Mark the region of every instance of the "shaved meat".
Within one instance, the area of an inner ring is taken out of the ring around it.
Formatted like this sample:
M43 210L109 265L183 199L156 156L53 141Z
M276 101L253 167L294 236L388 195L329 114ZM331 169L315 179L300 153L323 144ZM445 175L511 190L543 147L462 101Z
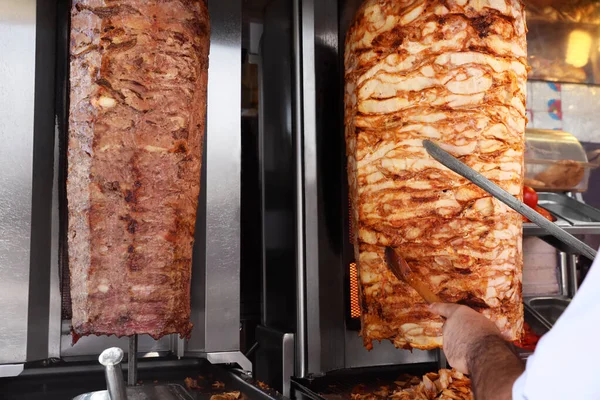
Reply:
M384 246L392 246L404 257L416 275L445 301L466 304L478 310L497 324L506 339L515 340L521 336L523 321L521 294L522 257L522 223L519 215L474 185L444 167L428 155L422 145L424 139L431 139L473 168L517 197L522 198L524 149L526 78L526 29L523 5L520 0L367 0L359 10L347 36L345 58L345 117L349 183L362 312L362 334L365 346L370 349L374 340L390 340L398 347L430 349L442 346L442 319L432 313L414 290L394 277L385 264Z
M242 399L242 400L247 398L245 395L240 392L228 392L230 393L225 393L211 396L210 400L238 400Z
M209 40L208 10L203 0L74 0L71 12L70 118L69 126L67 196L68 200L68 237L74 341L85 335L118 335L148 334L155 338L174 333L189 336L191 261L199 190L202 147L205 122Z
M364 386L360 385L356 387L351 395L352 400L377 400L381 399L408 400L473 400L473 396L470 379L458 371L443 369L436 373L432 372L423 376L421 380L417 377L411 377L406 381L395 381L396 387L384 386L377 390L373 391L365 390Z

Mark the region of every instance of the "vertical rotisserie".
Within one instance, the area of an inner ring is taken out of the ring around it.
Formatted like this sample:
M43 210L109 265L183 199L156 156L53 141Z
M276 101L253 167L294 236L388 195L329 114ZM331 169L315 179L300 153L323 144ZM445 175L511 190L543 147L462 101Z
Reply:
M156 338L173 333L188 336L192 327L190 320L190 289L191 261L199 190L202 147L205 126L208 61L210 34L208 11L204 1L132 0L73 0L71 19L70 103L67 192L69 216L68 238L73 316L72 322L74 339L86 335L117 335L148 334Z
M345 58L345 116L349 182L352 201L356 259L358 263L362 312L362 334L366 348L371 348L373 340L389 339L398 347L429 349L442 346L442 319L432 314L417 293L394 277L385 265L384 246L392 246L407 260L413 271L445 301L463 303L477 309L495 322L508 340L520 338L523 322L523 308L521 298L522 244L521 218L518 214L429 157L422 145L422 139L432 139L467 164L519 198L522 194L527 65L526 28L523 4L518 0L367 0L359 10L347 36Z

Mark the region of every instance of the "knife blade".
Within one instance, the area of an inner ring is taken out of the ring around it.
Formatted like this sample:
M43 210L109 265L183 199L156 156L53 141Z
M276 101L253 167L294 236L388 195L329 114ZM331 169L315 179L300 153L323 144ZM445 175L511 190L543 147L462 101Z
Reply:
M385 254L386 260L388 267L396 277L399 280L403 281L413 288L428 304L441 303L442 301L437 295L433 293L429 287L413 273L406 261L393 249L390 247L386 247Z
M565 244L576 253L584 256L593 261L597 255L597 251L545 218L536 211L525 204L503 189L444 150L436 144L429 140L424 140L423 145L430 156L451 170L467 179L497 199L528 219Z

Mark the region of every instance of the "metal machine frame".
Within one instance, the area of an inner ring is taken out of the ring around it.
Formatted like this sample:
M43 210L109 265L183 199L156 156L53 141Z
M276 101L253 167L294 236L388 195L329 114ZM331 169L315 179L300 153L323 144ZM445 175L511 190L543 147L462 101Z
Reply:
M72 347L69 321L61 321L61 299L60 276L66 258L61 238L65 233L64 187L68 112L68 61L70 0L7 0L0 7L0 33L12 37L1 45L0 52L12 56L0 58L3 74L0 97L0 136L3 140L0 153L3 170L0 200L3 204L0 216L0 297L5 305L0 312L0 377L20 375L26 362L49 359L82 360L96 357L104 348L116 346L128 351L128 338L102 337L85 337ZM235 363L249 372L253 366L240 351L240 245L241 127L238 119L230 116L241 115L241 58L242 52L241 3L233 0L208 0L212 28L208 91L207 129L192 276L192 320L194 327L190 340L182 340L172 335L156 341L148 337L139 337L138 357L157 357L168 354L205 358L214 363Z
M241 140L241 96L242 4L233 0L208 0L212 28L208 97L208 119L192 277L192 321L195 326L189 341L169 336L156 341L148 337L139 337L137 357L160 358L166 355L206 359L212 363L234 363L289 397L292 393L291 377L309 380L332 371L402 364L445 363L441 351L399 351L389 342L378 343L370 353L347 318L348 266L354 256L349 238L348 195L343 123L343 55L346 30L362 0L271 0L264 9L264 25L259 62L260 104L259 160L261 193L262 321L256 332L256 355L254 365L240 352ZM39 360L91 361L106 347L117 346L128 352L127 338L85 337L72 347L68 321L61 320L61 275L64 265L64 210L65 150L68 114L68 82L69 0L5 0L0 7L0 36L10 34L19 40L0 42L0 55L11 53L12 57L0 57L0 130L0 165L5 173L0 174L0 299L5 304L0 310L0 377L21 375L26 363ZM576 287L574 256L560 252L561 295L574 294ZM586 227L576 233L599 233L599 227Z
M261 100L261 122L261 149L263 198L263 221L263 237L293 236L293 243L282 244L275 250L295 253L295 266L270 256L276 245L267 240L263 265L263 325L257 332L258 347L256 377L278 387L289 388L289 375L281 375L281 369L260 361L270 353L261 354L261 348L276 348L285 363L294 362L294 376L300 378L319 376L333 370L371 366L436 362L441 360L438 351L398 352L390 342L378 343L370 353L365 349L357 331L347 324L347 268L354 254L348 239L348 197L343 122L343 46L346 29L361 1L309 0L273 0L265 9L261 56L262 73ZM279 187L279 192L294 191L294 198L289 200L270 189L275 183L282 185L273 174L280 170L293 171L293 179ZM293 229L290 234L289 221L274 224L270 215L276 213L284 220L283 215L293 215ZM287 290L288 299L292 294L289 287L296 287L295 304L286 304L281 290ZM292 334L295 345L294 355L286 350L284 338ZM272 142L278 142L291 147L291 157L279 156L283 150L287 156L287 147L273 149ZM278 210L271 206L273 196L280 196ZM281 68L275 73L272 69L276 63ZM285 316L295 315L294 321L288 321Z
M297 224L297 236L305 241L298 248L298 265L304 266L304 274L298 273L298 304L304 304L298 313L298 344L296 354L296 376L300 378L338 369L383 365L434 362L439 360L437 351L419 351L407 352L397 351L390 342L376 344L372 351L367 351L357 333L346 326L346 269L352 258L352 247L348 240L347 185L343 122L343 55L346 30L361 1L332 1L296 0L295 27L299 40L295 41L297 59L301 61L301 79L296 81L302 92L301 104L296 104L297 127L302 127L302 140L297 139L296 158L302 161L303 173L299 177L301 186L296 194L303 193L303 203L299 200L297 204L297 215L302 217L302 224ZM304 348L300 343L304 334Z
M277 364L294 362L294 379L312 380L332 371L403 364L446 365L442 351L399 351L389 342L376 343L370 352L365 349L356 329L346 318L348 310L348 264L353 261L353 250L349 240L348 196L343 121L343 55L346 32L362 0L296 0L292 2L273 0L265 7L261 57L263 77L261 88L261 149L263 196L270 199L278 194L269 188L277 181L271 175L277 169L293 171L294 182L284 184L285 190L293 190L295 195L292 202L280 200L281 212L292 212L294 220L292 249L295 255L295 268L283 261L267 256L272 250L267 239L263 267L263 325L257 332L258 347L256 377L273 385L289 389L289 375L280 374L285 368L269 366L261 359L269 357L269 352L260 353L261 348L277 349ZM556 261L560 276L560 295L574 294L574 289L567 290L576 283L574 258L557 250ZM263 198L263 237L288 234L285 224L274 225L268 215L274 211ZM291 142L293 158L279 156L280 150L272 150L272 142L288 144L287 139ZM294 307L283 303L281 290L289 290L290 285L296 288ZM592 226L568 228L573 233L600 233L600 224ZM286 350L284 338L292 333L295 346L294 355ZM543 236L543 232L533 226L526 226L526 236ZM295 315L293 324L281 316ZM276 74L271 70L274 64L281 66Z

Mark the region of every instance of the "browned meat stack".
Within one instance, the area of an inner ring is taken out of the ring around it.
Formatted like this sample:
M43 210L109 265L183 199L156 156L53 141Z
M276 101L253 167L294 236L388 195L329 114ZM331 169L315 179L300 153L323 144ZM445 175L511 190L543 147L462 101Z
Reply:
M204 1L150 0L73 0L71 21L70 124L69 130L67 191L69 214L68 236L74 339L86 335L117 335L148 334L155 338L174 333L189 336L191 262L199 188L203 136L205 128L210 19Z
M358 261L362 312L362 334L366 348L371 348L373 340L389 339L398 347L429 349L441 346L442 319L432 314L416 292L393 276L385 266L384 246L394 246L422 280L445 301L464 303L477 309L496 323L507 339L516 340L522 333L523 315L521 297L522 247L521 219L519 215L429 157L422 145L422 139L432 139L473 168L518 197L522 196L526 86L526 29L523 6L520 0L367 0L359 10L347 36L345 60L346 135L349 179L356 242L355 254Z

